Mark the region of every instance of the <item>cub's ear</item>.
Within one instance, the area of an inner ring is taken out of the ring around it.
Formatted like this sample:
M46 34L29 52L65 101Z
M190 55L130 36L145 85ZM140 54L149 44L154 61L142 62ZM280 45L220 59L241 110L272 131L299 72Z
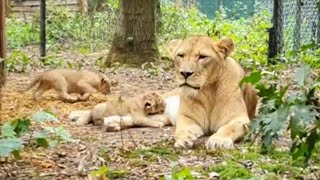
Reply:
M217 45L225 55L225 57L229 56L233 51L235 47L235 45L232 39L230 38L224 38L226 39L221 39L221 40L217 42Z
M101 84L109 84L107 79L104 77L102 77L101 80Z
M175 51L182 42L182 40L178 39L173 39L175 40L171 40L168 44L167 50L169 54L171 59L174 59L175 54L174 53Z

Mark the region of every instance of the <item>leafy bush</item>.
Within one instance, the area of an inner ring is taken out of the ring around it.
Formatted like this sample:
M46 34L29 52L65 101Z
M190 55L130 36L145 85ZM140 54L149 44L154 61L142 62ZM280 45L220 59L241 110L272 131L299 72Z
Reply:
M11 49L19 49L29 45L33 45L39 42L39 30L36 25L35 22L28 22L22 19L20 19L14 16L10 16L8 19L6 27L7 38L8 42L8 48Z
M316 96L315 92L320 86L320 77L313 82L307 83L306 79L308 76L310 69L308 66L304 66L297 70L297 71L292 82L284 86L279 86L279 77L273 74L268 80L268 85L260 81L262 74L259 72L253 72L249 77L244 78L242 82L249 82L255 84L255 85L259 91L259 95L262 99L263 106L260 109L260 114L254 122L252 123L249 135L255 135L256 137L261 134L261 144L263 151L267 152L273 149L272 143L273 139L278 137L282 129L287 125L291 135L291 139L293 142L291 146L291 154L293 159L297 160L302 157L305 161L306 164L311 157L311 156L316 144L320 139L320 126L319 119L320 117L319 100ZM288 91L289 86L294 88L294 91Z
M21 72L25 72L29 66L30 64L30 59L26 53L18 51L13 51L6 59L6 67L8 71Z
M50 112L46 111L39 111L32 115L32 120L36 123L35 126L40 126L40 130L35 130L35 128L31 126L31 120L27 118L16 119L12 121L6 123L1 126L0 127L1 132L0 137L0 156L7 157L11 154L18 158L20 157L19 153L21 149L25 146L38 147L53 147L57 145L62 142L73 141L70 133L61 127L45 127L41 126L43 124L47 121L52 121L57 122L58 120L55 115Z

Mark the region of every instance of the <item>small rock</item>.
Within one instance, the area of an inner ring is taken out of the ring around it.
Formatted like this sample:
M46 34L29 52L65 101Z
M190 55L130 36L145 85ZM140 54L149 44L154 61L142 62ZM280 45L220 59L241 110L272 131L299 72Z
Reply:
M219 178L219 174L216 172L210 172L209 174L209 178Z

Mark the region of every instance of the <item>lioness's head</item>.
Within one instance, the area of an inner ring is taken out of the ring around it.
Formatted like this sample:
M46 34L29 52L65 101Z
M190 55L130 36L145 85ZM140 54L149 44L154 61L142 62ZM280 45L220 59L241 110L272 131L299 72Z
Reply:
M99 89L100 92L106 95L109 94L110 94L110 85L108 81L105 77L102 77L100 82Z
M170 41L168 48L171 57L174 61L177 80L179 87L183 94L192 96L197 94L201 88L202 88L206 85L215 83L218 76L224 64L224 61L233 50L235 45L231 39L223 39L219 41L215 42L209 37L205 36L194 36L183 40L174 40Z
M156 114L161 113L163 113L165 109L165 104L164 100L161 96L161 95L155 92L148 92L143 95L144 109L145 113L148 115Z

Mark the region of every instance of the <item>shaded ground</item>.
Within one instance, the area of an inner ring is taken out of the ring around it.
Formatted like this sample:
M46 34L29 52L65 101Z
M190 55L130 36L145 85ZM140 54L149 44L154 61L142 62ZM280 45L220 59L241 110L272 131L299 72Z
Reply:
M30 74L9 74L6 88L3 92L1 119L8 120L30 115L41 109L49 109L59 117L61 123L50 124L50 126L61 126L70 131L76 141L62 144L57 147L46 149L39 148L33 149L27 148L23 151L21 160L5 159L0 159L0 179L86 179L89 172L97 169L100 165L105 165L109 168L108 175L109 179L158 179L172 172L179 174L184 167L188 167L196 179L219 179L228 179L239 177L246 179L253 176L265 179L319 179L319 172L320 158L315 159L314 166L309 168L295 167L290 159L287 151L275 150L271 155L260 155L256 146L249 148L247 144L238 145L236 150L207 152L201 144L196 150L178 151L173 149L173 127L165 127L161 129L147 128L138 128L126 130L119 132L104 132L101 128L90 126L75 126L66 120L69 112L73 110L88 109L100 102L115 98L119 95L133 95L152 90L156 90L160 92L167 91L174 87L172 73L161 73L156 76L151 75L149 71L131 68L109 70L107 73L111 79L117 79L119 85L112 88L112 95L106 96L95 94L88 102L65 103L57 99L55 92L47 92L39 103L33 101L31 92L19 93L15 90L30 81ZM288 150L288 143L284 138L277 143L278 149Z

